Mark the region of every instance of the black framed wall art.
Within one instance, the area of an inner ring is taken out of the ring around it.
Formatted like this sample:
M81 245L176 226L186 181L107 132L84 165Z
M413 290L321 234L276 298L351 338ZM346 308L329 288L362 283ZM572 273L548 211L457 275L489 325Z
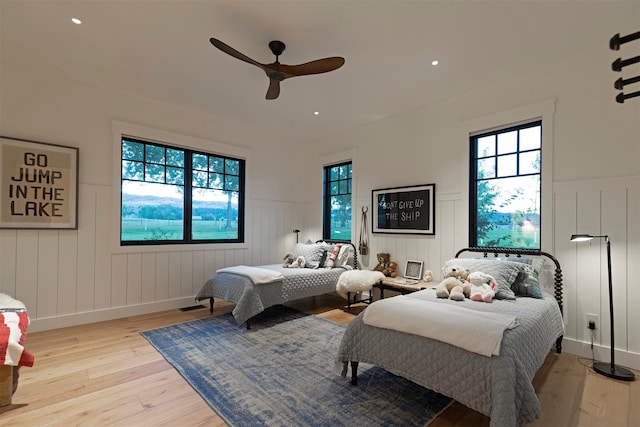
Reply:
M23 140L0 137L0 228L33 229L77 229L78 161L78 148Z
M372 233L404 234L414 234L435 235L435 214L434 210L435 194L435 184L420 185L372 190Z

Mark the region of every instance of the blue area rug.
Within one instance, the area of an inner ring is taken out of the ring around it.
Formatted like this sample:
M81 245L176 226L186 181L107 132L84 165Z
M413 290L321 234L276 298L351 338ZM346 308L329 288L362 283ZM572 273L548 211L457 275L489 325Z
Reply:
M360 364L358 386L352 386L348 379L337 375L334 360L345 326L283 306L277 306L252 319L251 330L238 326L230 315L214 316L141 333L228 424L235 427L250 426L425 426L450 404L452 400L372 365Z

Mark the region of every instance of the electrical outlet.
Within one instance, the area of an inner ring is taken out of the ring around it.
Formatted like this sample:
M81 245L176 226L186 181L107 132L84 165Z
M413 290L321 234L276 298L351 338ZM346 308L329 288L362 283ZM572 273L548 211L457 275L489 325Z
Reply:
M599 327L599 320L598 315L594 314L586 314L585 316L586 320L585 324L587 328L591 330L600 328ZM593 327L590 326L593 325Z

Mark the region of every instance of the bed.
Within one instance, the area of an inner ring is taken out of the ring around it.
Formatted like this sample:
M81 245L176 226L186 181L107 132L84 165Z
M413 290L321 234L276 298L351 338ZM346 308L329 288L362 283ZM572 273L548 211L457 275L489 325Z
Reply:
M196 296L197 301L209 300L211 312L216 297L236 304L232 312L237 325L245 323L249 330L251 318L272 306L303 298L334 292L340 275L345 271L358 268L357 251L351 242L320 241L313 243L297 243L292 253L296 258L302 255L305 259L305 268L285 268L281 263L254 267L267 274L271 273L273 277L280 276L276 279L257 284L250 277L240 274L232 269L220 269L206 281Z
M466 248L459 251L455 258L446 262L472 265L480 263L485 267L491 262L521 271L509 286L515 297L508 299L495 299L490 303L467 300L461 302L437 298L433 288L390 299L413 304L435 304L440 310L465 310L475 316L490 315L513 317L519 321L518 326L503 331L499 344L499 355L486 356L439 340L384 327L372 326L375 322L365 320L367 311L386 300L376 301L349 323L341 342L336 359L337 367L345 377L350 364L352 384L357 384L358 363L373 364L454 399L472 409L489 416L491 427L511 427L521 425L539 419L541 408L531 381L554 345L557 353L561 353L561 345L564 328L562 316L562 272L558 260L550 254L537 251L484 248ZM542 259L550 260L553 271L553 296L545 290L537 281L545 276ZM480 258L477 253L484 253Z

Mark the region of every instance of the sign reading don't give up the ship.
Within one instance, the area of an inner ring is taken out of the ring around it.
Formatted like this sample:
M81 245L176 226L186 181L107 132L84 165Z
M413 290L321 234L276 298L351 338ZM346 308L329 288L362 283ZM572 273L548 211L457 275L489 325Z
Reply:
M373 209L372 222L372 232L377 233L406 234L418 234L435 235L434 207L435 193L435 184L422 185L372 190L372 205Z
M27 228L77 229L78 155L78 148L5 138L0 138L0 228Z

